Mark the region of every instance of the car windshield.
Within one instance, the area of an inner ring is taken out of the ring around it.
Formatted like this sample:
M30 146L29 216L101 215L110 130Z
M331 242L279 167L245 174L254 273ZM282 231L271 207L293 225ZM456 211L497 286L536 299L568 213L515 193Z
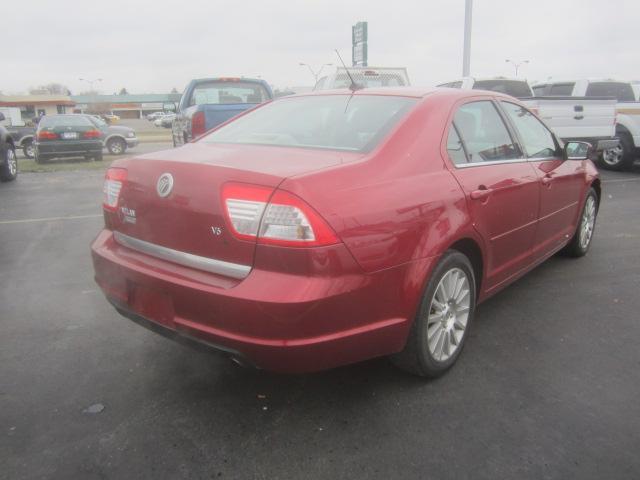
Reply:
M190 105L212 104L259 104L269 99L269 96L264 86L258 83L237 81L211 81L200 83L194 88L190 102Z
M395 96L351 95L323 95L313 96L284 98L269 104L245 115L206 136L201 140L207 143L227 143L254 144L356 151L362 152L372 150L380 140L399 121L418 99Z
M473 89L488 90L502 93L520 98L533 96L529 86L526 81L508 80L498 79L496 80L481 80L474 83Z
M86 117L79 115L57 115L53 116L43 116L39 123L39 127L47 127L70 126L92 126L92 123Z

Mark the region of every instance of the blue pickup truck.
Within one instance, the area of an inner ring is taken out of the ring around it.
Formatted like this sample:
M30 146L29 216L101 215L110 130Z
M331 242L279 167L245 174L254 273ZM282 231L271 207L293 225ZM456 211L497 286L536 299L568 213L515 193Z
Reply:
M273 99L273 93L268 83L260 79L219 77L192 80L185 89L180 101L176 117L172 124L173 146L180 146L242 112L259 104Z

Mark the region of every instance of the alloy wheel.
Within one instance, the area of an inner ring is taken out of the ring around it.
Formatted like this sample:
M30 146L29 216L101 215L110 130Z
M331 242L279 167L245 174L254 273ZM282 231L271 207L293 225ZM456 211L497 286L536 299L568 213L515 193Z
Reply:
M7 164L9 172L11 177L14 177L17 173L17 162L15 154L13 150L14 149L9 148L7 151Z
M443 275L434 293L429 310L427 325L427 340L429 352L436 361L443 362L447 360L456 352L460 345L466 330L469 316L471 296L469 277L461 268L452 268Z
M589 196L586 201L581 221L580 230L580 246L583 250L587 248L592 238L595 225L596 213L596 206L594 196Z
M604 150L602 154L602 158L604 163L610 166L617 166L623 159L624 155L624 151L623 146L619 145L612 149Z

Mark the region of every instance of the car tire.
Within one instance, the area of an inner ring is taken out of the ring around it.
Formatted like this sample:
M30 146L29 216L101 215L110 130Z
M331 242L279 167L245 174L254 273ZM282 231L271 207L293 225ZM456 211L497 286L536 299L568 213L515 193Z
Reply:
M587 194L576 230L571 240L563 250L563 253L572 257L582 257L588 253L593 237L599 206L597 192L591 187Z
M418 376L434 378L443 374L456 362L462 350L474 316L476 299L476 282L473 268L468 258L463 254L455 250L447 250L434 269L425 289L416 318L413 323L404 349L391 357L391 361L400 368Z
M610 170L619 171L625 170L631 168L635 160L635 150L633 141L631 135L625 131L618 134L620 142L619 146L614 149L610 149L602 152L599 163L602 168Z
M34 144L32 140L28 140L23 143L22 147L23 153L24 154L26 158L33 159L35 156L35 148Z
M126 143L123 139L119 138L111 138L107 143L107 149L111 155L120 155L125 153L127 147Z
M17 158L15 152L15 150L12 145L8 144L2 149L2 163L0 167L0 181L5 182L12 181L16 179L18 173Z

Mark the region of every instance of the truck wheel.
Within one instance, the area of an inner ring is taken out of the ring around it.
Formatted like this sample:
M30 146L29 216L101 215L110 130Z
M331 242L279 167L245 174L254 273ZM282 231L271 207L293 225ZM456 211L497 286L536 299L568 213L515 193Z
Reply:
M635 158L635 151L633 141L630 135L626 132L622 132L618 136L620 140L620 144L616 148L603 151L600 163L603 168L611 170L619 171L627 169L633 165Z
M4 182L13 181L17 176L18 171L17 166L17 161L14 148L10 145L7 145L4 150L3 155L4 159L1 167L0 168L0 181Z
M23 143L23 152L26 158L33 159L35 155L35 147L32 140L28 140Z
M107 149L111 155L119 155L125 153L126 149L126 142L119 138L111 138L107 143Z

